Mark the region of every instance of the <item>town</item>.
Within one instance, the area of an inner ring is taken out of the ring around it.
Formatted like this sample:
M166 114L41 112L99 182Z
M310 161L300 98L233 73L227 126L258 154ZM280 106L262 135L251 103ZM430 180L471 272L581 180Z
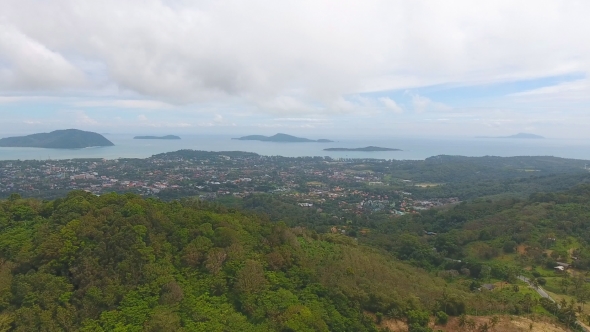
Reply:
M188 197L197 197L202 200L214 200L231 197L239 199L254 194L269 194L307 209L320 209L327 204L336 205L340 211L359 215L379 212L400 215L456 203L460 200L455 197L421 200L412 198L412 189L417 187L409 180L392 178L389 171L391 161L371 159L334 159L327 157L315 157L293 158L260 155L242 152L229 152L223 153L184 150L155 156L145 159L95 159L0 161L0 198L15 194L27 197L54 198L73 190L83 190L99 195L110 192L134 193L147 197L156 197L167 200Z

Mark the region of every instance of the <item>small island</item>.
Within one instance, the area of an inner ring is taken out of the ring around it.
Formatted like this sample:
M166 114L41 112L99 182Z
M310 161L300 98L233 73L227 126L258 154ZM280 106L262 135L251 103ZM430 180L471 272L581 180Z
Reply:
M182 139L178 136L172 135L167 135L165 136L135 136L134 139L151 139L168 140L178 140Z
M231 138L237 140L252 140L268 142L311 142L328 143L333 141L326 139L310 140L312 139L303 138L290 135L281 133L271 136L255 135L251 135L238 138Z
M58 130L47 133L40 133L16 137L9 137L0 139L0 147L28 147L41 148L64 149L75 149L91 147L97 147L114 146L113 143L100 134L92 132L73 129L67 129L65 130Z
M368 147L356 148L327 148L323 150L326 151L353 151L368 152L389 151L403 151L399 149L387 148L372 146L366 146Z
M538 135L527 133L518 133L518 134L507 136L499 136L493 137L487 136L479 136L475 138L499 138L518 139L544 139L545 137Z

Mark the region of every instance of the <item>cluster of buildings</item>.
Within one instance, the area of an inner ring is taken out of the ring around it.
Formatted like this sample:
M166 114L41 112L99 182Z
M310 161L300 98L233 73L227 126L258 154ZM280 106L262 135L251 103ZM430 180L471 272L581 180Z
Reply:
M412 199L410 192L394 189L388 182L387 168L382 164L386 161L353 159L345 160L317 157L302 157L298 158L272 157L240 152L222 153L183 150L159 155L144 159L84 159L60 160L0 161L0 197L6 197L13 193L28 196L51 198L58 197L71 190L85 190L98 195L108 192L131 192L146 196L157 196L165 199L190 196L213 200L224 195L243 197L250 194L265 193L280 196L297 204L303 208L317 208L328 203L344 210L359 214L381 212L396 214L413 213L417 210L459 202L456 198L437 199L425 201Z

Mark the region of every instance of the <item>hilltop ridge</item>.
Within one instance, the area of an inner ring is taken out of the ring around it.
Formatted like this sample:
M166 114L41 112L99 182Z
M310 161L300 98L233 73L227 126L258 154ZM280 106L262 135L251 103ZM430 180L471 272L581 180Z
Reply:
M92 147L114 146L113 143L100 134L94 132L84 131L76 129L68 129L64 130L56 130L49 133L40 133L23 136L13 137L9 137L0 139L0 147L31 147L42 148L65 149L72 149Z
M257 135L253 135L245 136L237 138L231 138L237 140L253 140L271 142L318 142L323 143L332 142L331 140L325 139L312 140L310 139L298 137L282 133L278 133L272 136Z

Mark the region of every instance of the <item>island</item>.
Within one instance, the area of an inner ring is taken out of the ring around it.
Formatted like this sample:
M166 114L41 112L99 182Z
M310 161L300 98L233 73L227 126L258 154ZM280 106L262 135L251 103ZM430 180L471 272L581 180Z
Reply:
M387 148L372 146L366 146L368 147L356 148L327 148L323 150L326 151L354 151L367 152L388 151L403 151L399 149Z
M498 136L494 137L486 136L479 136L475 138L500 138L519 139L544 139L545 137L538 135L527 133L518 133L518 134L507 136Z
M178 140L182 139L178 136L172 135L167 135L165 136L135 136L134 139L152 139L169 140Z
M311 142L328 143L333 141L326 139L310 140L312 139L303 138L290 135L281 133L279 133L272 136L255 135L251 135L238 138L231 138L237 140L252 140L268 142Z
M64 149L75 149L91 147L99 147L114 146L113 143L100 134L94 132L84 131L76 129L68 129L64 130L56 130L49 133L40 133L16 137L9 137L0 139L0 147L28 147L41 148Z

